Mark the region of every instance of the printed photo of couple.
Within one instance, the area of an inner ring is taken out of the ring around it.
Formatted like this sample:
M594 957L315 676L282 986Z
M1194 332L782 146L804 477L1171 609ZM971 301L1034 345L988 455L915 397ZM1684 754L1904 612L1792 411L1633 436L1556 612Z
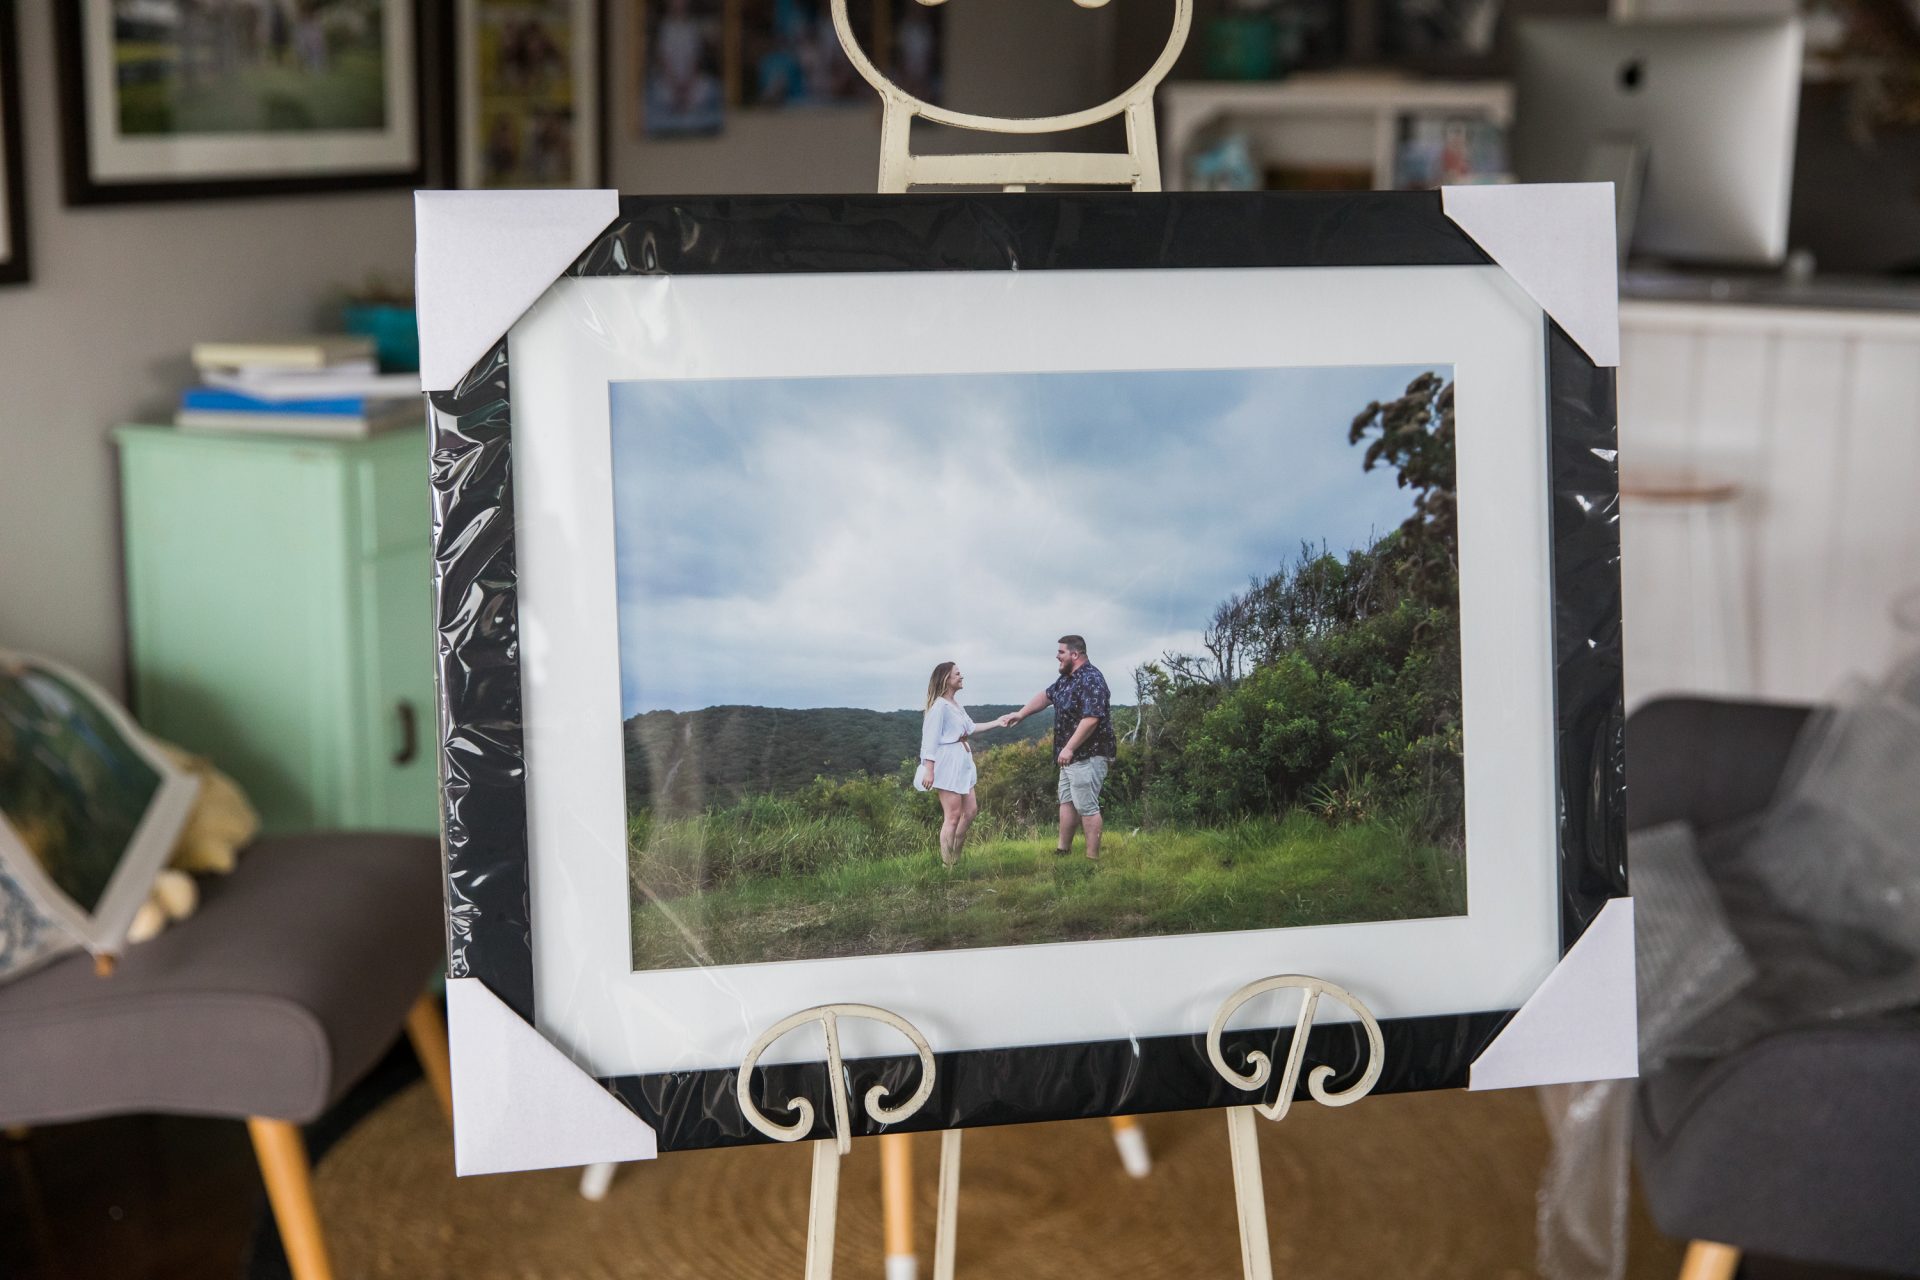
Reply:
M972 737L995 729L1009 729L1046 708L1053 712L1052 750L1058 768L1059 840L1056 855L1070 854L1076 831L1085 830L1085 857L1098 863L1102 826L1099 795L1117 751L1111 720L1111 696L1104 675L1089 662L1085 638L1068 634L1057 641L1058 678L1017 710L979 724L958 701L966 680L957 663L946 660L935 667L929 679L915 789L936 793L943 813L938 845L944 866L957 865L979 807L976 792L978 772L972 757Z
M1466 912L1452 368L1438 365L690 380L613 383L610 397L632 968L646 970L1427 918Z

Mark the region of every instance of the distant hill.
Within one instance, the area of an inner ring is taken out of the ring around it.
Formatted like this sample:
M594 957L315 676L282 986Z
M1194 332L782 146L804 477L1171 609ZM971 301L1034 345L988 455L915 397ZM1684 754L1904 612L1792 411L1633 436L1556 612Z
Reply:
M701 806L735 800L746 795L788 792L805 786L817 776L840 778L861 774L888 775L904 772L907 762L917 757L922 719L918 709L885 712L848 708L783 709L754 706L719 706L688 713L657 711L631 717L623 727L629 793L634 797L671 795L678 804ZM1052 713L1049 708L1009 730L997 730L980 740L983 746L1051 737ZM972 717L981 722L1017 709L1014 705L969 706Z

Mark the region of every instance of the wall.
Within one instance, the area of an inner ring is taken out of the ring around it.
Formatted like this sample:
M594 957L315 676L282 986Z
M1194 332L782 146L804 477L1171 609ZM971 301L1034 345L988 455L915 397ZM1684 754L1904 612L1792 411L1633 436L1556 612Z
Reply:
M411 198L403 192L63 209L50 4L24 4L18 10L33 282L0 290L0 645L55 655L116 690L123 685L124 648L115 474L108 433L116 422L166 418L179 389L192 378L185 353L194 339L302 332L327 324L330 301L375 270L403 279L411 272ZM637 138L626 96L627 4L613 1L609 179L624 190L640 192L871 191L877 163L878 107L823 112L736 113L722 138L653 142ZM962 108L1046 113L1098 101L1109 91L1112 19L1062 0L970 0L948 12L949 97Z
M1734 487L1730 502L1688 506L1628 498L1622 527L1628 705L1671 690L1802 701L1831 698L1849 676L1876 676L1915 645L1916 635L1897 620L1920 588L1920 524L1912 498L1912 478L1920 468L1920 316L1902 313L1629 302L1621 306L1620 445L1628 476L1680 475Z
M649 139L642 137L624 78L631 38L628 6L617 5L610 28L613 53L612 83L621 106L610 121L609 150L613 181L624 191L653 193L834 192L872 191L876 179L880 120L877 95L871 105L786 112L746 111L731 113L725 134L715 139ZM1169 0L1112 0L1107 8L1091 11L1067 0L970 0L944 8L947 104L959 110L1010 116L1051 114L1097 104L1112 93L1116 14L1172 14ZM1062 147L1062 138L1013 139L940 128L915 130L914 148L931 151ZM1079 139L1071 145L1119 145L1117 131L1087 131L1094 140Z
M122 682L123 646L115 471L106 433L114 423L166 415L179 388L191 378L185 352L194 339L312 330L327 297L378 269L404 279L411 269L410 197L407 193L63 208L51 4L23 4L18 13L33 281L0 290L0 646L45 651L118 690Z

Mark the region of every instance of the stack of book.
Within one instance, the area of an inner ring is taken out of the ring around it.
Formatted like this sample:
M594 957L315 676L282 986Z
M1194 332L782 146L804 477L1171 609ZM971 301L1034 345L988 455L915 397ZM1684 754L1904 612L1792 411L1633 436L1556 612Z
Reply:
M174 425L186 430L269 432L314 436L357 437L426 420L417 373L378 373L372 338L349 335L328 335L277 341L196 343L191 357L204 383L183 393Z

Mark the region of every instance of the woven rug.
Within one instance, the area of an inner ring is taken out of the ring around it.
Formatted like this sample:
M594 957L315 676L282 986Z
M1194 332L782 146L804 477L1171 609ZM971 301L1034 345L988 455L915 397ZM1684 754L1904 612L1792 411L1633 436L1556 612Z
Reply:
M342 1280L697 1280L798 1280L803 1260L810 1153L787 1146L678 1154L621 1168L605 1201L590 1203L578 1195L578 1170L455 1179L447 1126L425 1086L414 1086L391 1099L328 1151L316 1176L319 1208ZM1278 1125L1260 1122L1262 1155L1276 1275L1324 1280L1519 1279L1533 1275L1535 1193L1548 1142L1532 1092L1383 1096L1338 1111L1301 1103ZM970 1130L965 1139L957 1267L960 1276L1010 1280L1096 1276L1233 1279L1240 1271L1224 1114L1205 1112L1142 1117L1155 1162L1151 1177L1136 1182L1121 1170L1104 1120ZM861 1140L843 1167L835 1275L877 1280L882 1270L877 1141ZM1657 1235L1636 1204L1629 1276L1672 1280L1683 1249ZM939 1142L927 1134L914 1140L922 1276L931 1273L929 1229Z

